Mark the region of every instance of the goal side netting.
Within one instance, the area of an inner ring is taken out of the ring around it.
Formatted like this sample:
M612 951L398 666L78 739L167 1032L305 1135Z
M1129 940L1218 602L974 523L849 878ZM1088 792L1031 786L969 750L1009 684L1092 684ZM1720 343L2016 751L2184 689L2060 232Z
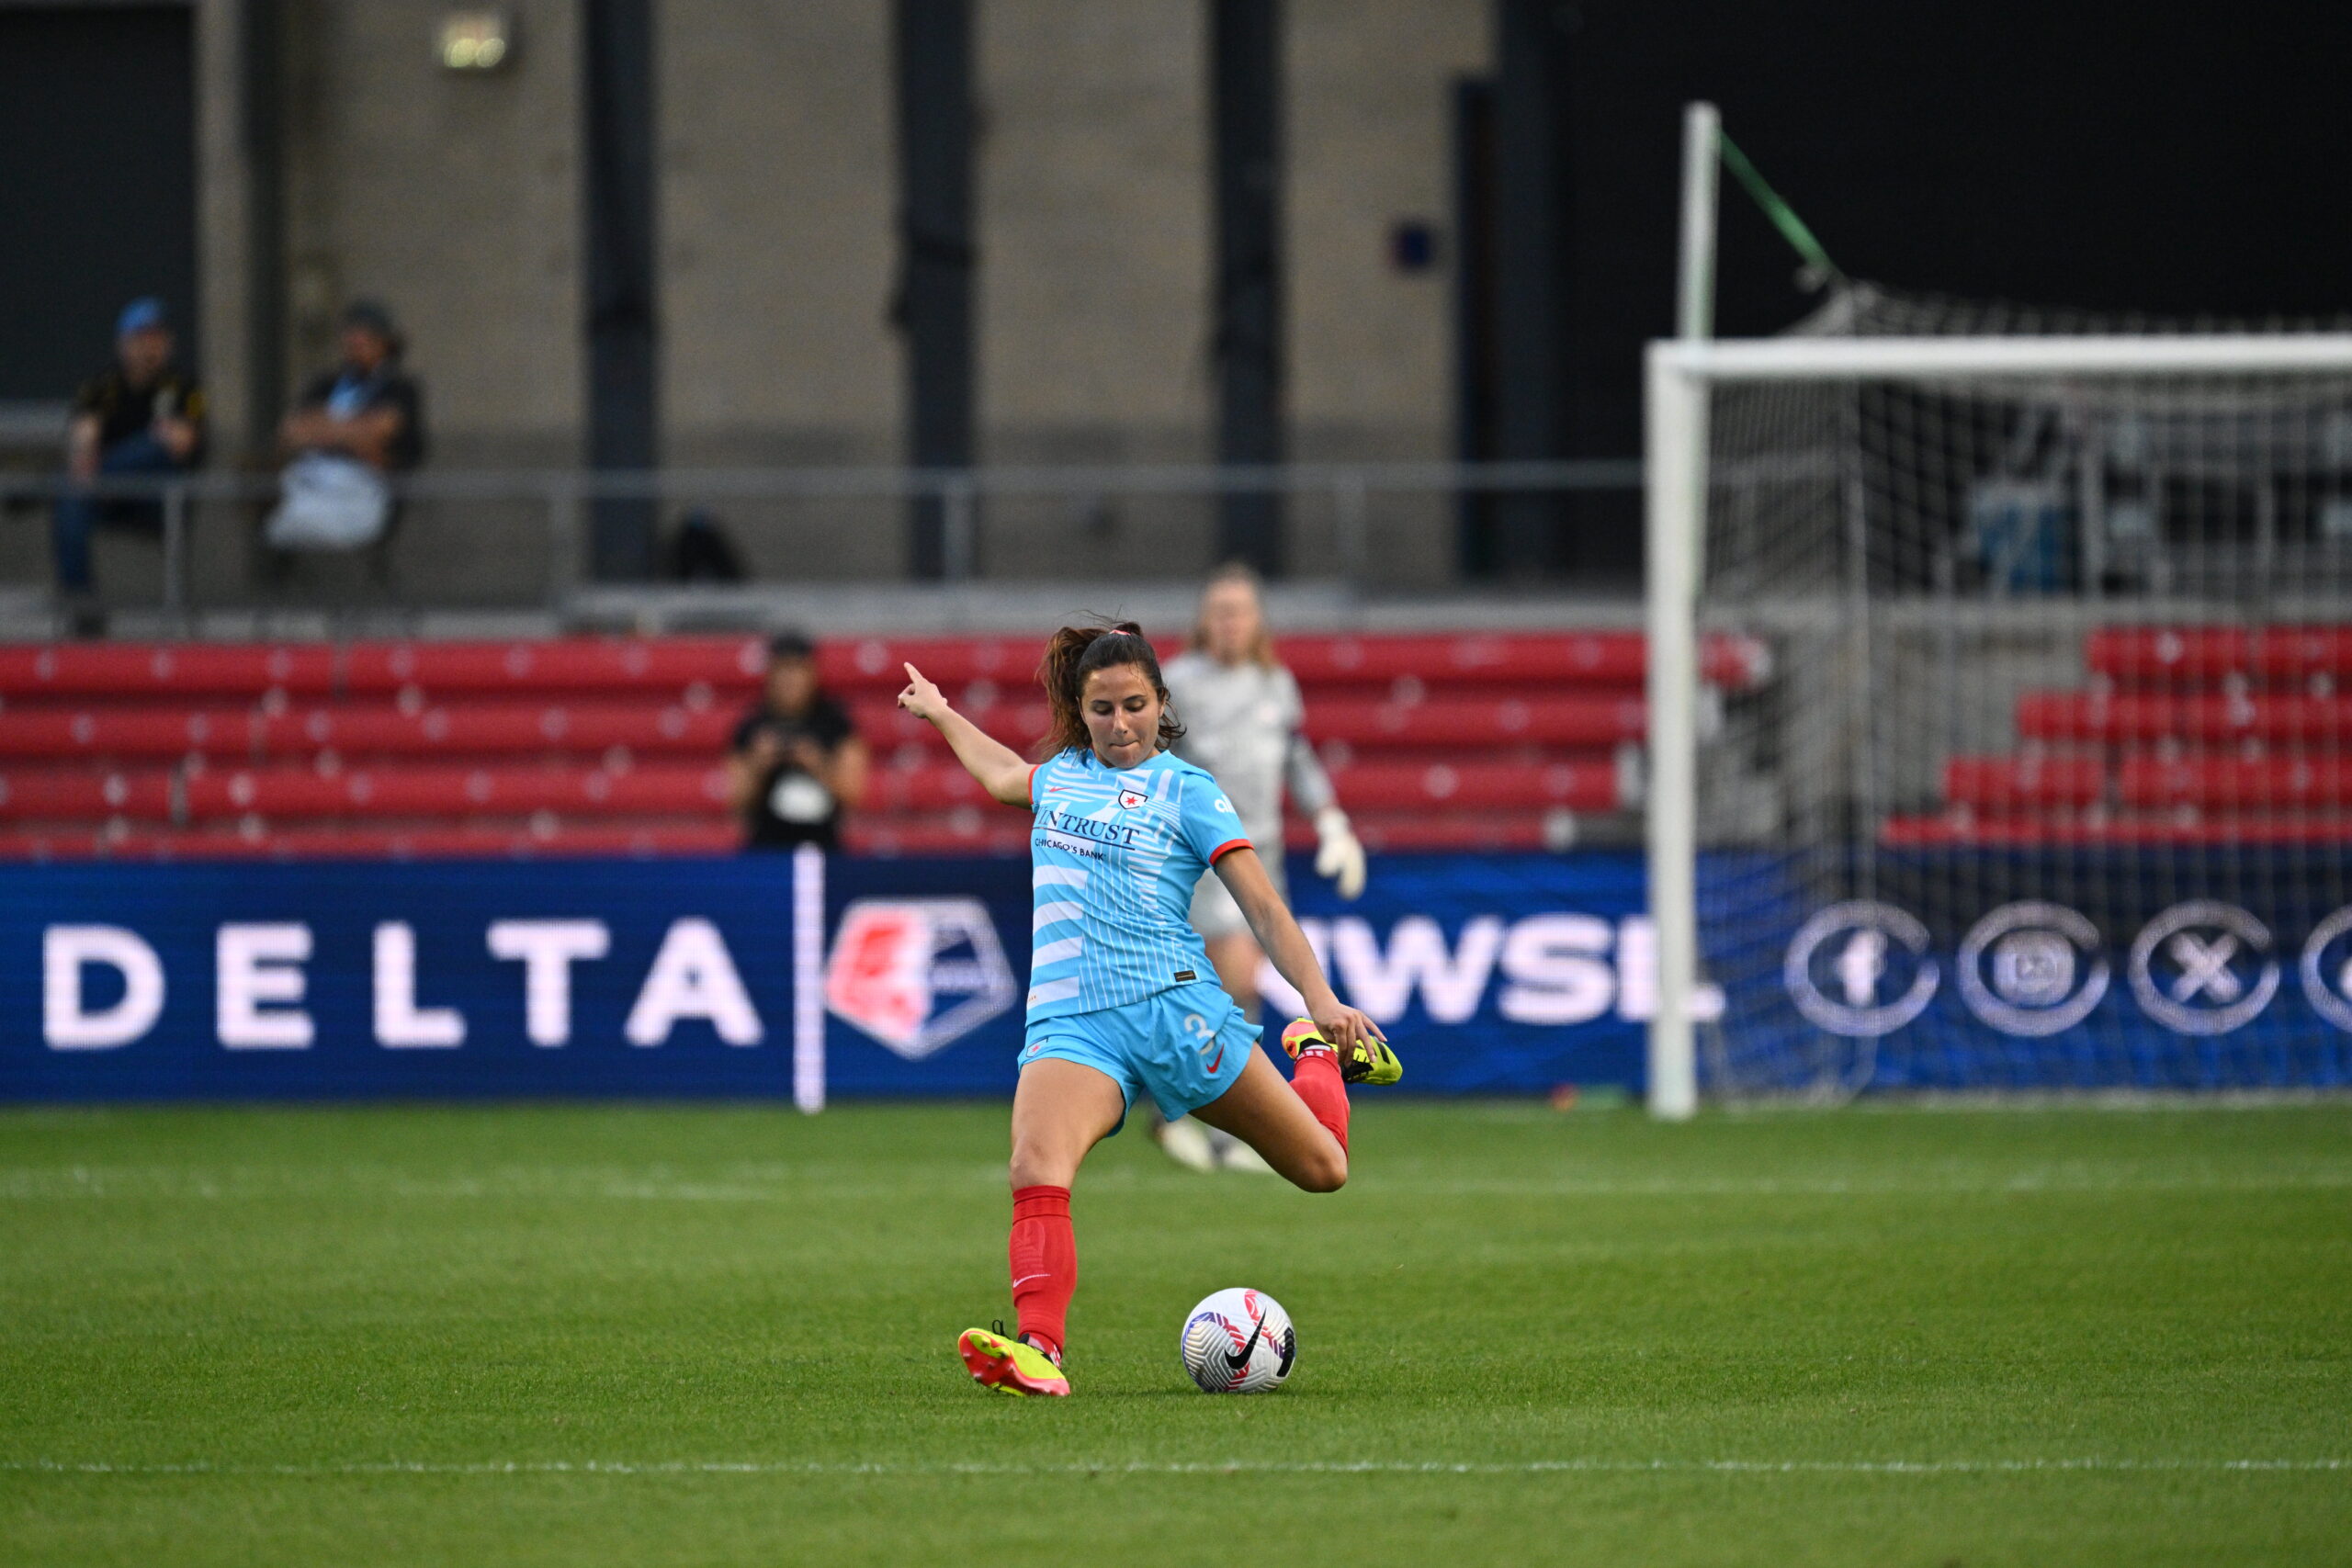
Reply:
M1692 1041L1664 1026L1652 1074L1670 1092L1680 1051L1709 1095L1838 1099L1860 1091L2324 1089L2352 1084L2352 339L2324 323L2165 323L1978 307L1847 286L1793 333L1760 342L1658 345L1651 370L1654 636L1687 630L1690 665L1705 637L1748 639L1769 652L1770 681L1715 690L1693 669L1687 716L1654 687L1653 897L1668 944L1683 859L1696 948L1686 984ZM1660 560L1659 507L1683 516L1688 558Z

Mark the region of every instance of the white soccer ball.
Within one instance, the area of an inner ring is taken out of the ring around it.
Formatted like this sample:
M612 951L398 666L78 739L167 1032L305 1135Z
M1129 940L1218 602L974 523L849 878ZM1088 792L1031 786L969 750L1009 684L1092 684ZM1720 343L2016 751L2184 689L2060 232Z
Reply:
M1192 1310L1183 1325L1180 1348L1188 1372L1204 1393L1243 1393L1271 1392L1281 1385L1292 1371L1297 1348L1294 1325L1283 1307L1261 1291L1235 1287L1212 1293Z

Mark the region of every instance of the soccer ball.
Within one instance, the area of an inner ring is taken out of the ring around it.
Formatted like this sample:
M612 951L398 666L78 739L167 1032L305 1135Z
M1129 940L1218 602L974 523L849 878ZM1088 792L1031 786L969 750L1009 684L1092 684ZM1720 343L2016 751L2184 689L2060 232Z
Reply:
M1293 1368L1297 1348L1294 1325L1282 1306L1262 1292L1239 1287L1218 1291L1204 1299L1187 1315L1179 1348L1188 1372L1204 1393L1241 1393L1271 1392L1283 1384Z

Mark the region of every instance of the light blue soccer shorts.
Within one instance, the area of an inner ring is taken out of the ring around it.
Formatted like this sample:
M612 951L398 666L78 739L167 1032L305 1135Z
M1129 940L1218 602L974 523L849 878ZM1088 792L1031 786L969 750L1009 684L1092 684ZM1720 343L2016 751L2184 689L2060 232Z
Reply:
M1173 1120L1217 1099L1238 1078L1259 1039L1262 1026L1250 1022L1219 985L1204 980L1168 989L1140 1002L1035 1021L1027 1026L1020 1066L1048 1058L1073 1061L1100 1070L1118 1084L1128 1110L1147 1092L1167 1118Z

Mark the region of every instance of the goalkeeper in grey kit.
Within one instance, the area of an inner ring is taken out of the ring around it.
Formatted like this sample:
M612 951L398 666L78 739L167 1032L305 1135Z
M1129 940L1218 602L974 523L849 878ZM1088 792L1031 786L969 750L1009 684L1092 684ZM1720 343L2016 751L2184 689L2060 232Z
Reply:
M1261 862L1278 889L1287 897L1283 867L1283 791L1315 823L1318 838L1316 873L1332 879L1343 899L1360 896L1366 875L1365 855L1302 728L1305 708L1296 680L1275 659L1256 574L1244 565L1222 568L1205 586L1191 646L1164 666L1164 678L1187 733L1175 748L1177 756L1209 772L1224 788L1250 840L1265 848ZM1191 919L1224 987L1254 1021L1259 1005L1257 973L1263 957L1239 908L1216 875L1203 877L1192 899ZM1264 1168L1249 1145L1187 1119L1153 1125L1156 1140L1178 1162L1201 1170Z

